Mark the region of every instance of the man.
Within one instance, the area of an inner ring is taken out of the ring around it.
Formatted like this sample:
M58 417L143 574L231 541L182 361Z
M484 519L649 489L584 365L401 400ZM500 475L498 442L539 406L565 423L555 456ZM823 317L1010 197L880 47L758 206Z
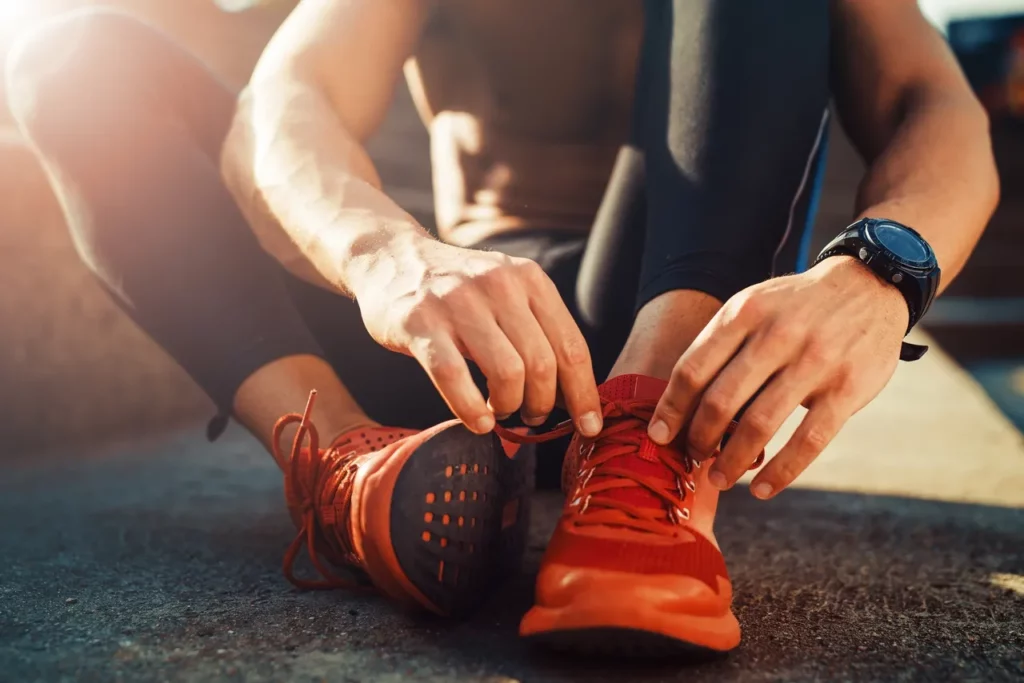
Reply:
M514 3L449 0L303 0L270 43L236 111L236 97L170 40L134 21L105 11L73 15L43 28L16 49L6 74L14 113L52 175L85 261L142 328L167 349L212 397L270 448L285 472L289 507L301 532L286 556L286 572L299 585L345 585L328 564L357 566L388 596L444 614L471 608L522 552L529 457L515 445L575 432L563 470L568 502L538 576L536 604L522 621L522 634L585 647L733 649L740 641L728 577L712 528L718 493L751 467L783 420L801 403L810 409L794 436L754 478L753 495L769 499L791 483L853 414L876 395L896 369L903 337L935 295L961 269L998 199L985 117L944 44L911 0L799 0L784 6L752 0L526 0ZM402 67L432 139L438 240L385 194L362 144L381 122ZM868 166L855 206L860 222L804 273L785 275L801 268L824 153L830 95ZM546 437L496 428L496 421L518 413L526 426L544 425L561 396L572 420ZM325 582L297 580L290 568L304 544ZM277 447L286 433L294 439L288 458ZM284 417L315 390L303 414Z

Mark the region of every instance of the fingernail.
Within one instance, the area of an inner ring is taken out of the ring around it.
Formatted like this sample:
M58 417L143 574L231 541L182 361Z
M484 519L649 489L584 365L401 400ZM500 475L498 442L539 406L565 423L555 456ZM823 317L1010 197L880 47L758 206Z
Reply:
M475 423L475 428L478 433L485 433L489 432L493 429L495 422L493 417L488 415L477 419Z
M724 474L717 470L712 470L709 472L708 479L709 483L714 487L720 490L725 490L728 485L727 480Z
M543 424L547 421L547 416L534 417L530 417L522 415L522 420L526 425L534 427L539 426Z
M762 482L753 486L751 489L752 494L758 499L765 500L771 496L773 492L773 487L767 483Z
M594 412L588 412L581 417L579 423L581 430L585 436L591 437L596 436L600 433L602 426L602 420L598 413Z
M648 430L648 436L654 441L660 444L666 444L669 440L669 429L667 424L663 421L659 419L650 424Z

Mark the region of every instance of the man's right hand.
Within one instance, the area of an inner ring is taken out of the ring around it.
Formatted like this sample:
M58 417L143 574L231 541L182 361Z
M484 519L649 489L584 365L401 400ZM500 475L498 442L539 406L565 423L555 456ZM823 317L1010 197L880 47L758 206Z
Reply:
M419 0L302 0L265 50L235 119L224 156L225 179L253 226L268 226L258 234L264 247L295 274L316 285L356 296L368 332L383 346L417 357L454 413L476 432L490 432L497 417L521 411L530 423L539 424L554 407L558 388L580 431L593 436L601 429L601 409L587 345L552 282L536 263L500 254L463 249L435 241L380 190L380 180L362 144L382 122L404 64L414 52L429 16L430 3ZM489 407L471 377L465 357L476 361L488 379Z
M528 425L541 425L553 409L559 388L579 432L594 437L602 428L602 413L589 351L580 331L551 280L536 262L499 253L455 247L424 236L406 236L375 250L371 263L352 284L368 332L383 347L413 356L420 362L455 415L476 433L487 433L498 420L519 410ZM465 358L473 360L485 374L490 398L486 402L472 378Z

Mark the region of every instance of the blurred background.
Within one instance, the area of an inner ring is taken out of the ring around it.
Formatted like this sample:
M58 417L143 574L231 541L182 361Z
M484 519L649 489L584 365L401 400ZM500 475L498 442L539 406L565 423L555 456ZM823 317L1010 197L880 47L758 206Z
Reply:
M78 261L45 177L12 125L0 92L0 315L0 441L15 457L76 442L84 448L166 430L210 417L213 408L184 375L113 306ZM970 371L1009 418L1024 429L1024 0L921 0L926 13L948 37L974 87L992 112L995 151L1003 181L1003 203L966 270L925 320L926 329ZM18 35L46 17L81 6L112 6L140 15L175 35L228 81L241 89L266 41L294 5L296 0L0 0L0 60ZM426 225L433 223L427 136L402 85L386 123L369 148L392 195ZM855 186L863 168L837 129L817 225L819 245L849 221Z

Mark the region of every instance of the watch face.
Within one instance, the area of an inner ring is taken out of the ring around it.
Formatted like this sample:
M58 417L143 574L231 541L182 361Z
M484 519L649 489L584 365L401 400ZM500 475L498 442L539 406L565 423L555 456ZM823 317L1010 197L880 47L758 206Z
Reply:
M902 226L886 223L875 224L871 235L878 244L890 252L901 261L910 265L926 266L932 261L931 251L923 240Z

